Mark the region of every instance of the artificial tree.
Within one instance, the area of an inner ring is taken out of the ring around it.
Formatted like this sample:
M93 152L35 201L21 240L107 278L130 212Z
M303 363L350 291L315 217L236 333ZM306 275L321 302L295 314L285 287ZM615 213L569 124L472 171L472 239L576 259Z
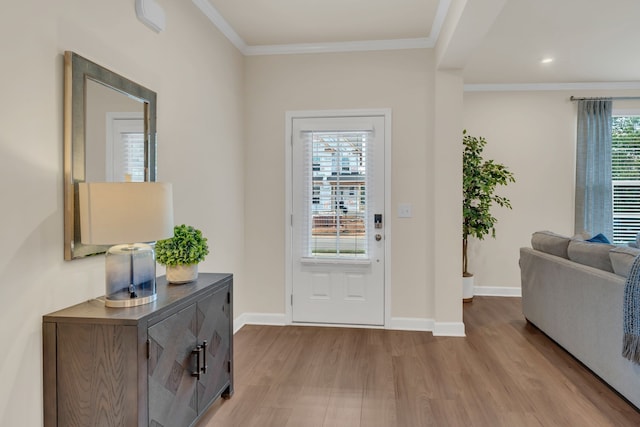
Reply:
M465 129L463 135L464 152L463 159L463 277L469 277L473 276L468 271L468 237L472 236L482 240L488 234L495 238L495 226L497 219L490 213L493 204L512 209L510 200L505 197L494 194L498 185L506 185L510 182L516 182L513 174L504 165L495 163L491 160L484 160L482 156L483 150L487 142L484 137L475 137L468 135Z

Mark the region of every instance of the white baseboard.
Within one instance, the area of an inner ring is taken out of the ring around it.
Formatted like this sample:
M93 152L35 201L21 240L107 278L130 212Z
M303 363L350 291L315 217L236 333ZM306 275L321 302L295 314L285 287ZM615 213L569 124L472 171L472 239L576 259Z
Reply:
M432 319L424 318L392 318L388 329L396 330L419 331L432 332L434 336L466 336L463 322L436 322ZM285 314L269 313L243 313L234 319L234 334L240 330L243 326L253 324L258 325L287 326ZM334 326L340 326L353 327L349 325L331 325ZM311 324L305 324L312 326L318 326Z
M486 296L509 297L522 297L521 287L501 287L479 286L474 286L474 295L479 296Z
M234 334L244 326L250 324L263 325L282 326L286 325L286 318L285 314L271 313L244 313L234 319Z
M466 337L465 330L465 326L463 322L435 322L433 332L433 336L441 336L462 337Z
M433 336L442 336L465 337L465 326L463 322L438 322L433 319L425 318L415 318L393 317L390 321L388 329L395 330L418 331L432 332ZM244 326L249 324L264 325L283 326L287 325L286 314L270 313L244 313L234 319L234 334ZM514 297L521 297L521 287L499 287L477 286L474 289L474 295L479 296Z
M389 329L396 330L419 331L433 331L434 327L434 320L425 318L391 318Z
M419 331L432 331L434 336L465 336L463 323L452 322L437 322L433 319L423 318L413 318L395 317L391 319L388 329L396 330ZM271 313L244 313L234 319L234 334L245 325L250 324L283 326L287 324L285 314ZM478 286L474 286L474 296L518 297L522 297L521 287Z

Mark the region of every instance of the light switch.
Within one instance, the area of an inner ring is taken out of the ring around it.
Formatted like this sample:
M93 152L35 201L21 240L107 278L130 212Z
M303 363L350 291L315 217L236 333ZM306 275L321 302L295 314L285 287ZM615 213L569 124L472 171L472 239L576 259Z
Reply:
M398 207L398 217L401 218L411 218L412 216L412 205L407 203L400 203Z

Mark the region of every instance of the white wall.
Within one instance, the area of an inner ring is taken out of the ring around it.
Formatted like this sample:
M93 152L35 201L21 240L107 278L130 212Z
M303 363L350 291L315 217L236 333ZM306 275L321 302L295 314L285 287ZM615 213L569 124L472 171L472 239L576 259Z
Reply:
M434 252L433 278L434 286L433 308L435 315L434 335L464 335L464 326L462 322L462 277L461 273L462 257L461 251L462 217L462 155L463 149L460 138L460 130L462 122L463 94L463 80L459 70L438 70L435 74L435 105L434 146L432 169L433 183L433 196L431 207L434 213L434 228L431 241Z
M498 207L492 211L498 220L495 240L489 236L482 241L470 239L469 269L475 276L475 286L520 288L520 274L518 265L519 247L530 246L531 233L540 230L550 230L567 235L574 234L574 193L575 171L576 103L569 101L570 96L637 96L639 91L573 91L506 92L466 92L464 96L464 126L471 135L485 137L488 141L484 157L506 165L515 174L516 182L500 188L498 193L511 199L513 210ZM622 108L637 105L638 101L614 101L614 108Z
M236 299L242 305L243 227L243 137L242 124L243 58L214 28L191 2L159 1L167 13L167 30L158 35L136 20L133 0L113 0L106 2L79 0L23 0L4 5L0 18L0 67L2 74L0 86L0 192L4 201L0 210L0 311L2 320L0 324L0 426L42 426L41 316L46 313L104 294L104 268L102 258L63 262L62 123L63 51L72 50L158 92L159 179L174 182L175 220L200 226L210 240L212 251L200 271L226 271L236 273Z
M288 166L285 161L285 112L297 110L391 108L393 117L392 129L391 212L391 255L392 317L433 318L433 238L434 232L433 209L433 106L433 53L428 49L334 54L246 57L246 196L246 232L247 290L253 297L244 311L256 313L285 313L285 171ZM412 203L413 219L397 219L398 203Z

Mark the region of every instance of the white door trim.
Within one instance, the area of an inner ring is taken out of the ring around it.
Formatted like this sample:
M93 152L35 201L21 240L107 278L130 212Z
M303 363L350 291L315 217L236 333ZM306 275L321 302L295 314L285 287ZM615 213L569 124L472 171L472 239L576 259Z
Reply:
M121 143L121 137L120 132L129 131L139 131L142 135L144 132L144 112L106 112L106 155L105 153L106 164L105 169L106 181L110 182L115 180L114 167L114 153L116 144Z
M286 321L288 325L292 324L292 313L291 298L293 286L292 279L292 220L293 204L292 181L293 177L292 164L292 119L303 118L357 117L364 116L383 116L385 123L385 166L384 179L385 201L384 211L385 225L384 290L385 300L384 329L391 328L391 241L392 237L391 226L391 170L392 120L391 108L382 109L317 110L287 111L285 115L285 210L285 291L284 297ZM323 326L333 326L325 324Z

